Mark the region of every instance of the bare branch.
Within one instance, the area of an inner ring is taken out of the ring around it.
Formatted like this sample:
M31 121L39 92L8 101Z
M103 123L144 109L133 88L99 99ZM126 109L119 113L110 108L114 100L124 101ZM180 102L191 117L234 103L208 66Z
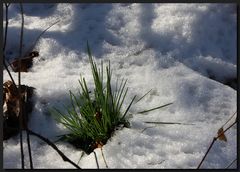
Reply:
M57 153L61 156L63 160L68 162L70 163L78 169L82 169L81 168L67 157L63 154L64 153L60 151L54 143L53 143L48 139L44 137L39 134L36 133L31 130L27 129L27 130L29 133L30 134L35 136L47 143L49 145L55 150L56 150Z

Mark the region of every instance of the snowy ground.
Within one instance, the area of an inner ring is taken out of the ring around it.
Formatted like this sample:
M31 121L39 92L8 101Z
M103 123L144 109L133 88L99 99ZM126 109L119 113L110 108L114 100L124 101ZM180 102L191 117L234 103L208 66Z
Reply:
M171 102L175 102L170 106L144 115L135 113L130 120L131 127L116 132L114 136L104 145L103 150L109 168L172 168L183 169L196 168L218 130L236 110L236 90L218 81L223 81L229 78L236 78L236 6L232 4L33 4L24 4L25 19L24 42L25 51L31 45L39 34L53 22L61 20L42 36L34 49L40 52L40 57L35 59L31 71L27 73L22 73L22 83L36 88L35 104L30 121L30 128L54 141L57 135L64 133L65 129L52 119L48 110L53 106L60 107L62 103L69 103L68 90L76 91L79 86L78 81L81 73L93 89L93 82L86 52L86 42L88 41L97 62L111 60L111 66L113 70L113 78L121 77L128 78L127 86L129 90L124 107L125 108L136 93L139 97L151 89L154 90L139 103L132 107L131 112L135 112ZM201 168L224 168L237 157L236 138L237 134L236 125L226 133L227 142L217 141L207 157ZM43 142L33 136L31 140L34 168L74 168L70 163L64 162L54 150ZM19 11L19 5L10 5L9 14L9 31L7 47L7 53L10 61L18 53L20 26L21 17ZM18 136L3 142L3 148L4 168L20 168L20 146ZM77 163L82 152L68 143L58 142L57 146L73 161ZM94 153L83 157L78 164L82 168L97 168ZM195 125L159 125L147 124L143 121L180 122ZM95 149L101 169L106 168L101 153L100 149ZM26 163L28 160L26 141L24 143ZM10 79L5 69L3 75L5 81ZM210 75L214 76L217 81L211 79ZM235 162L230 168L236 168ZM17 74L13 73L14 78L17 79ZM145 127L153 127L142 131ZM234 118L226 127L233 122ZM29 168L28 162L25 167Z

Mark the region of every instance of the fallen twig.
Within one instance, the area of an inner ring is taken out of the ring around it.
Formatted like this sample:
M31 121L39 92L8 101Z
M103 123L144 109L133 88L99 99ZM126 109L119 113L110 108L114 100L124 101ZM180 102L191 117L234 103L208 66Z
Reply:
M81 168L67 157L63 154L64 153L60 151L54 143L53 143L48 139L44 137L39 134L34 132L31 130L27 129L27 130L29 133L30 134L35 136L47 143L49 145L55 150L56 150L57 153L61 156L63 160L68 162L70 163L78 169L82 169Z

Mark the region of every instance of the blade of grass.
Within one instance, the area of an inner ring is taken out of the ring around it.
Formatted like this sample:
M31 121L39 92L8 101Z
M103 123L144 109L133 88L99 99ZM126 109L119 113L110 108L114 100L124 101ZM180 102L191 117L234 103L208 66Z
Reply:
M148 94L153 90L151 89L140 98L135 102L135 104L139 102L141 100Z
M83 150L81 154L81 155L77 163L78 165L80 161L83 156L84 156L85 152Z
M162 105L151 109L138 112L136 113L140 113L140 114L148 112L162 108L170 105L174 103L167 103L169 104Z
M124 118L126 115L131 106L133 102L136 97L136 95L135 95L132 100L131 102L125 111L125 112L122 117L121 120L124 119Z
M196 125L194 124L180 123L176 122L159 122L151 121L153 122L149 121L143 121L144 123L155 124L173 124L186 125Z

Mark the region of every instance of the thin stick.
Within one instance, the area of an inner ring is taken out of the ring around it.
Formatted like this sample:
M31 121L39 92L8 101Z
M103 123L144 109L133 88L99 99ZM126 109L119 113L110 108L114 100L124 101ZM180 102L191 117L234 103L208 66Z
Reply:
M27 50L29 51L26 51L27 53L31 51L32 51L32 50L35 46L37 42L44 33L54 25L60 21L59 19L58 21L57 21L52 24L47 28L43 31L42 31L35 41L33 45Z
M197 168L198 169L199 169L206 157L211 148L216 140L217 140L216 137L214 137L207 151L199 164Z
M27 137L27 142L29 155L30 169L33 169L33 164L31 150L30 138L28 130L26 131ZM27 123L28 119L28 115L26 113L25 106L23 106L23 111L24 113L22 114L26 114L26 118L24 118L25 127L28 128L28 124ZM24 92L26 93L25 98L25 104L27 101L28 96L27 91L27 86Z
M23 123L22 108L21 91L21 73L19 69L18 76L18 87L19 85L18 89L19 95L18 99L19 103L19 115L20 131L20 143L21 155L22 169L24 169L24 159L23 144L22 137ZM23 14L23 10L22 3L20 3L21 14L22 18L21 30L20 41L19 53L18 66L20 70L21 66L20 59L22 55L22 49L23 35L24 19Z
M22 135L23 126L22 126L24 122L26 128L28 128L27 125L27 120L26 122L27 114L25 112L25 108L23 106L21 92L21 73L19 69L18 73L19 89L19 94L20 116L19 115L20 123L20 135ZM18 62L18 66L20 70L21 68L21 64L20 60L22 56L23 38L24 23L24 19L23 8L22 3L20 3L21 12L22 20L21 30L20 41L19 55ZM27 138L27 142L29 155L30 169L33 169L32 157L31 152L31 147L30 143L29 134L28 130L26 130ZM21 148L21 152L23 159L24 157L22 147ZM22 164L24 167L24 159L22 160ZM22 139L20 136L21 140L21 145L22 143Z
M28 147L29 157L30 165L30 169L33 169L33 163L32 159L31 150L30 138L28 130L26 131L27 135L27 141L28 145L27 143Z
M236 112L227 120L228 121L224 123L222 127L223 128L234 116L237 112Z
M101 151L104 162L106 166L107 169L108 167L105 157L103 153L102 147L101 146Z
M228 130L234 125L235 125L237 121L235 119L235 122L230 125L230 126L220 133L218 135L216 138L217 139Z
M9 75L15 87L17 88L17 87L13 78L9 70L8 69L7 65L5 61L5 51L7 40L8 25L8 7L10 6L10 2L9 4L5 3L6 11L5 18L6 22L5 27L4 44L3 49L3 64Z
M7 63L7 65L11 67L12 71L14 71L13 67L7 59L5 59Z
M27 129L28 132L30 132L28 133L37 137L45 142L50 146L61 156L63 160L68 162L72 164L72 165L78 169L81 169L79 166L72 161L60 151L54 143L53 143L48 139L44 137L39 134L34 132L31 130Z
M217 137L214 137L207 151L199 164L197 168L198 170L205 159L208 153L216 140L224 133L228 130L235 124L236 124L237 121L236 121L232 124L226 129L220 133L219 133Z
M5 60L5 56L3 56L3 64L9 75L13 83L15 88L17 89L16 83L15 82L6 64Z
M99 166L97 158L95 151L93 151L95 158L97 166L98 170L99 168Z
M237 158L231 162L225 169L227 169L232 166L232 165L236 160L237 162Z
M5 19L6 20L5 29L4 41L3 48L3 53L5 53L5 50L7 39L8 23L8 7L10 6L10 2L9 4L5 3L4 3L6 8Z

